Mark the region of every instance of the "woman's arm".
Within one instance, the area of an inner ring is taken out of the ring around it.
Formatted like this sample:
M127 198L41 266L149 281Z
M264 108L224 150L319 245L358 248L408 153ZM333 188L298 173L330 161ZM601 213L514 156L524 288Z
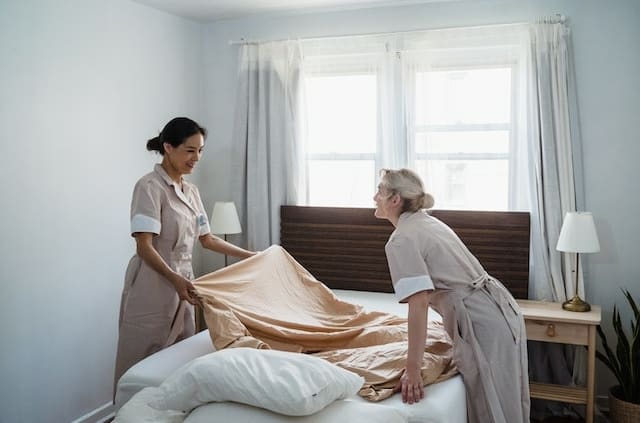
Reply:
M229 255L241 258L245 258L250 257L256 254L256 252L246 250L228 242L209 233L199 237L200 242L203 247L208 249L222 254Z
M408 298L408 352L405 372L401 379L399 388L401 389L403 402L411 403L418 402L424 397L424 389L421 371L423 364L424 351L427 334L427 316L430 291L421 291Z
M152 241L154 234L145 232L139 232L134 234L137 246L137 255L141 257L151 268L171 282L176 290L181 300L185 300L192 304L196 304L197 300L195 294L195 290L191 282L186 278L173 270L164 260L153 246Z

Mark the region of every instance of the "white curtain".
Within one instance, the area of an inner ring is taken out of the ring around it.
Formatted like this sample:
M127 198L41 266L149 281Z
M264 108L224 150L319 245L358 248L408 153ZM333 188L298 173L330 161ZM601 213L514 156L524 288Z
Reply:
M536 267L537 271L530 287L530 297L541 300L564 301L574 294L571 273L571 257L556 250L556 245L565 213L575 210L575 185L572 154L572 138L569 105L569 95L570 81L568 44L569 30L563 23L542 24L531 24L531 101L529 109L531 122L530 126L530 156L534 165L532 201L537 207L532 208L532 229L533 247L532 266Z
M531 275L529 291L531 299L563 302L574 295L574 286L575 256L557 252L556 246L565 213L576 210L575 182L573 155L578 140L575 104L571 99L575 96L572 70L568 27L563 22L530 24L531 43L530 68L529 143L532 171L532 186L531 233L532 239L531 267L536 269ZM585 380L585 367L586 355L583 350L556 344L532 343L529 347L530 367L534 378L540 382L583 385ZM549 415L572 414L572 410L564 408L560 403L532 401L532 418L543 418ZM580 280L580 293L584 298L584 283ZM582 407L575 407L582 413Z
M300 132L300 121L297 117L300 101L300 79L301 53L299 43L293 41L241 45L239 51L239 68L234 131L232 135L234 163L240 166L232 185L234 196L244 228L242 235L249 249L262 250L279 241L279 209L281 204L295 204L302 188L298 183L302 178L299 173L304 169L296 164L303 164L302 145L296 141Z

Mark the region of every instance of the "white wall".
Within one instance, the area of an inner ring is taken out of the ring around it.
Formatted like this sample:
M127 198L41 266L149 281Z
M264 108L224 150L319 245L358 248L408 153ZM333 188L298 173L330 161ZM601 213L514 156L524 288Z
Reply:
M117 317L125 267L135 245L128 235L130 194L136 179L149 171L157 158L145 150L146 139L155 136L167 120L175 115L202 116L202 26L125 0L3 0L0 4L0 179L4 185L1 201L0 338L0 421L9 423L68 422L110 402L117 332Z
M349 34L401 31L442 27L533 21L538 17L560 13L568 16L573 38L582 143L576 146L578 152L582 149L584 173L584 192L580 193L579 203L585 209L594 213L600 236L602 253L585 255L587 300L603 306L604 327L608 329L613 303L623 306L626 316L630 316L618 287L629 288L636 298L640 297L640 262L637 258L637 241L640 237L640 221L635 215L640 208L637 183L639 176L640 138L637 123L640 112L640 24L640 2L633 0L606 2L595 0L528 0L516 1L476 0L340 12L243 19L208 24L206 38L206 70L207 125L212 133L202 165L200 188L206 201L229 198L229 176L234 170L228 160L231 148L237 46L229 46L229 40L262 40ZM612 382L610 376L600 367L598 389L602 395ZM220 264L211 254L202 257L202 270L212 270Z

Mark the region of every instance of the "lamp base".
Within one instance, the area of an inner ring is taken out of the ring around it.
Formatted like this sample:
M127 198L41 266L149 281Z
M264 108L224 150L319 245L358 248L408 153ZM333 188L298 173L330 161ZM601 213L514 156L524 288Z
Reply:
M562 304L562 308L565 310L575 312L586 312L591 310L590 304L580 299L576 294L572 299L567 301Z

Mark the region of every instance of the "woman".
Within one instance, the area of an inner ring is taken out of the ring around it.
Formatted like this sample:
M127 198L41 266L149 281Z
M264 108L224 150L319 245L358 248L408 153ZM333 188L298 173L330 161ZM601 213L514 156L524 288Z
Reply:
M425 395L420 371L427 332L427 310L430 305L442 315L444 326L454 342L454 360L463 378L467 394L467 412L470 423L510 423L529 422L529 393L525 328L523 317L515 300L500 282L488 274L459 238L449 227L426 212L434 203L433 197L424 191L422 182L416 173L407 169L393 170L383 169L381 173L381 180L374 198L376 204L375 217L389 220L395 228L386 245L385 250L395 293L399 301L408 303L408 352L405 371L396 388L401 391L403 401L410 404L421 400Z
M131 233L136 241L136 253L130 261L126 272L119 319L119 336L115 374L115 384L126 370L145 357L195 333L193 305L198 301L193 284L192 252L196 239L205 248L224 254L245 258L256 254L235 246L211 234L209 223L196 186L184 180L183 176L192 173L201 155L207 131L191 119L179 117L168 122L160 134L147 142L147 150L156 151L163 156L161 163L155 165L154 170L140 179L135 185L131 206Z

